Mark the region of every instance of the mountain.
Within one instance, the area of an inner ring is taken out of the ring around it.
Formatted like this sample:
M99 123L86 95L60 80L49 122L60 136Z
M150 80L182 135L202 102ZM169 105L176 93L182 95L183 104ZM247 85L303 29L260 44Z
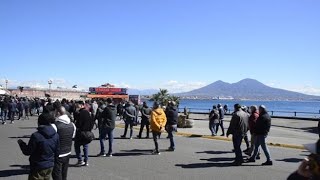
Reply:
M129 87L128 92L128 94L131 95L150 95L155 94L160 90L152 89L147 89L143 90L135 89L130 89Z
M221 81L217 81L204 87L190 91L190 92L176 94L182 97L194 97L194 96L206 98L223 97L232 97L236 99L240 99L263 100L320 100L320 96L314 96L286 90L275 88L270 87L256 80L252 79L244 79L236 83L228 83Z

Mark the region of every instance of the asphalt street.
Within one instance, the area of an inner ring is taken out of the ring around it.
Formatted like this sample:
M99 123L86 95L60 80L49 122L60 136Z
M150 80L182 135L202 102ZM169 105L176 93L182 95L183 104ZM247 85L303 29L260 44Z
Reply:
M180 180L191 180L195 179L200 180L215 179L220 180L253 180L286 179L290 173L296 170L300 161L309 153L305 151L292 149L273 147L270 148L271 154L274 161L274 166L264 167L260 165L266 160L263 154L261 160L255 163L251 163L238 167L231 166L234 156L231 150L233 148L231 142L214 140L195 137L175 137L176 144L177 148L175 152L165 152L169 145L169 141L164 133L159 142L161 151L161 155L151 155L154 145L152 139L119 139L124 129L118 128L115 130L114 151L114 156L110 158L106 157L96 157L100 150L99 141L95 140L90 144L89 151L90 156L89 161L90 166L78 168L73 166L77 161L74 156L74 151L70 162L71 166L69 169L69 179L74 180L98 180L102 179L109 180L167 180L171 179ZM22 154L17 143L18 138L28 141L30 136L36 129L37 123L34 117L32 120L18 121L14 124L0 125L0 137L1 141L0 150L1 159L0 166L0 179L9 180L18 180L27 179L29 161L27 157ZM133 136L137 136L137 131L135 131ZM94 131L97 137L98 132ZM108 143L106 142L106 148Z

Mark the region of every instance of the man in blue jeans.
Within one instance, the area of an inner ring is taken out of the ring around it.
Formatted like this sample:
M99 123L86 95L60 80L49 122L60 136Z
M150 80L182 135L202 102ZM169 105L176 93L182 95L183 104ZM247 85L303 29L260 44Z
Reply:
M77 129L76 133L75 142L74 144L75 148L76 156L78 160L78 163L75 165L79 167L82 166L89 166L88 161L88 153L89 145L88 143L84 143L81 138L81 132L85 132L90 131L93 129L93 122L90 113L85 109L83 101L79 101L77 104L77 109L78 111L74 113L75 124ZM83 146L84 156L84 161L82 161L82 157L80 147Z
M247 132L248 130L248 125L249 115L241 109L241 105L239 104L235 104L234 106L234 110L235 110L232 116L231 122L227 132L227 137L231 134L233 135L232 139L235 152L235 157L236 155L235 161L231 165L238 166L242 165L243 161L243 159L241 147L242 140Z
M267 161L261 165L266 166L271 166L273 165L273 161L272 163L270 152L268 148L266 143L266 139L270 130L271 126L271 118L267 111L265 106L263 105L262 104L259 108L260 117L257 119L256 126L254 132L256 134L255 145L254 153L248 161L249 162L255 162L256 158L258 154L259 147L261 146L261 147L264 152L267 159Z
M168 133L168 137L170 140L170 148L169 146L168 151L173 151L175 150L175 146L173 133L177 131L178 114L178 110L174 101L171 101L168 105L168 107L166 113L167 121L166 125L166 129Z
M108 98L107 101L107 107L103 110L101 118L100 137L99 136L101 150L98 156L107 157L105 156L112 157L112 153L113 135L113 131L115 127L115 122L117 114L117 110L116 106L112 103L112 99ZM109 149L107 154L105 154L105 149L104 142L106 138L107 134L108 135L109 145Z

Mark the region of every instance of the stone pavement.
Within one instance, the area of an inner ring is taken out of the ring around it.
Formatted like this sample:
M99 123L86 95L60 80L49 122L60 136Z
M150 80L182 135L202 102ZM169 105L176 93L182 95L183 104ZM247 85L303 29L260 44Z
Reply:
M167 180L171 179L180 180L208 180L206 179L229 180L233 179L242 180L255 180L284 179L299 166L299 162L309 153L302 150L285 148L271 147L270 149L275 165L270 167L263 167L259 165L265 161L265 157L262 154L262 160L256 163L245 164L240 167L234 167L230 165L234 157L234 153L231 152L232 146L232 142L214 140L195 137L189 137L175 136L177 148L175 152L166 152L165 150L169 145L169 141L166 139L164 134L159 142L161 152L160 156L150 155L154 145L152 139L135 139L131 140L119 138L123 131L122 127L115 130L114 153L114 157L110 158L95 157L99 152L99 141L95 140L90 144L89 153L90 157L89 161L90 165L89 167L76 168L71 165L77 163L74 154L70 161L69 178L71 180L130 180ZM28 169L28 157L24 156L21 152L16 141L20 138L27 142L32 132L34 132L37 125L37 121L33 118L32 120L18 121L14 124L9 124L0 126L0 139L1 143L0 150L1 159L0 164L0 179L9 180L18 180L27 179ZM137 135L136 129L133 135ZM93 131L97 135L98 131Z

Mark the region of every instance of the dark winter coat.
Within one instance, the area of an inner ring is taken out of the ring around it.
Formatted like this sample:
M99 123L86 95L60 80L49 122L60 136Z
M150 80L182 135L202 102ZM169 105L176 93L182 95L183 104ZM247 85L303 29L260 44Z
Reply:
M22 151L24 155L30 155L29 162L30 160L30 168L31 172L52 168L54 165L55 158L57 158L59 154L59 135L57 134L55 129L50 125L45 125L47 126L40 126L38 127L38 131L32 134L28 144L24 143L19 144Z
M263 113L265 114L260 114L259 118L257 119L256 126L254 132L257 135L268 135L269 131L270 131L271 123L271 118L269 114L267 113Z
M115 128L115 123L117 115L117 109L115 105L111 104L107 105L107 106L102 113L102 128L113 129Z

